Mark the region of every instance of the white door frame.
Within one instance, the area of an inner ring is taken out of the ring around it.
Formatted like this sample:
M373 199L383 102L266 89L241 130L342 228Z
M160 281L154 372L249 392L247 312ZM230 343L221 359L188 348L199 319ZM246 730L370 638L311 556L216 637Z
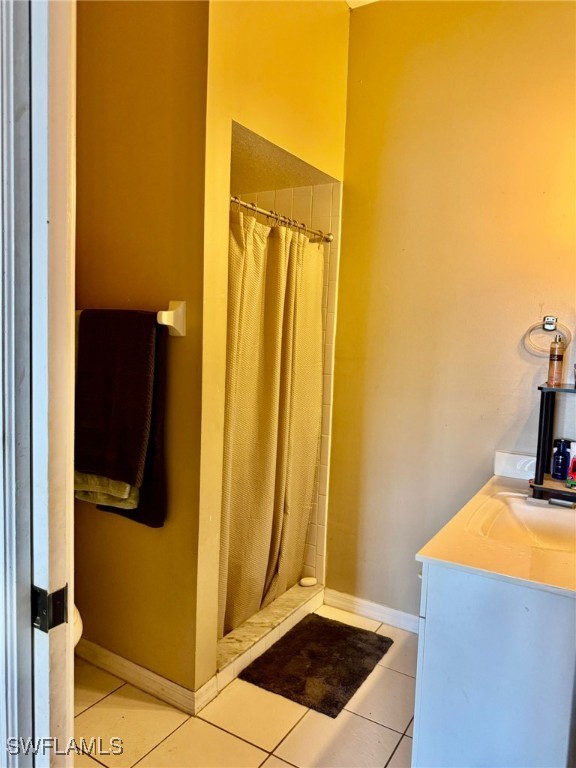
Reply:
M31 257L30 152L30 98L29 75L29 6L25 3L4 2L0 6L2 108L1 112L2 248L0 283L2 326L0 365L2 381L2 406L0 410L0 427L4 438L0 443L0 534L3 545L0 549L0 566L4 575L3 589L0 593L0 624L3 628L0 676L0 764L8 766L32 765L32 756L12 755L7 750L9 738L20 734L33 735L31 584L30 538L31 534L31 479L30 436L31 422L29 309L30 305L29 273Z
M68 584L68 613L72 617L73 599L74 248L75 168L75 1L1 0L2 72L2 206L3 226L1 295L2 309L1 371L3 380L0 418L5 440L1 450L0 505L0 561L6 575L4 588L0 593L0 689L5 692L0 698L0 765L72 766L74 756L65 754L68 741L73 735L73 653L72 626L69 622L46 632L31 627L31 583L51 593ZM9 736L33 739L29 754L8 754L6 740Z
M31 15L32 236L32 446L33 530L32 563L34 584L52 593L68 584L68 615L73 617L73 444L74 420L74 336L75 157L76 7L74 0L34 0L30 3ZM34 630L34 714L35 734L56 740L36 758L35 766L72 765L74 755L56 754L66 752L68 740L73 736L73 648L72 625L70 621L46 633Z

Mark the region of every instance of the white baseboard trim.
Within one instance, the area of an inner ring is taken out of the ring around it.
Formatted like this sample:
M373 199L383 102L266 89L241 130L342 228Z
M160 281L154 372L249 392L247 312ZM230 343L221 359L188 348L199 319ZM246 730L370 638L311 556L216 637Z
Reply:
M392 626L418 634L419 617L415 615L404 612L367 600L351 595L326 588L324 594L324 603L329 606L342 609L365 617L375 619Z
M194 692L195 702L194 701L195 710L193 714L196 714L214 699L218 694L217 676L215 675L196 691Z
M79 657L169 704L189 714L196 714L218 694L216 675L212 677L206 684L196 691L192 691L110 651L88 640L81 639L76 648L76 653Z

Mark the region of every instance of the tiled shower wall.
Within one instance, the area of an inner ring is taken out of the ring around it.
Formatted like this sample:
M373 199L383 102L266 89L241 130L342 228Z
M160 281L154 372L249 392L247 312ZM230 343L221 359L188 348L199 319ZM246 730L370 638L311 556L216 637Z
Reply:
M340 215L341 205L341 183L333 183L239 195L241 199L266 210L272 210L291 218L311 228L333 233L333 242L325 245L324 285L322 306L323 312L324 370L323 395L322 434L319 458L317 492L308 529L303 576L315 576L323 585L325 576L327 505L333 387L333 370L339 252Z

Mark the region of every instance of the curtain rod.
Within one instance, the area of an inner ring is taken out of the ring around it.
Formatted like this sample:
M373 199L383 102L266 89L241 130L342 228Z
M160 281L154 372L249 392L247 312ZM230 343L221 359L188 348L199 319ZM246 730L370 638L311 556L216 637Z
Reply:
M243 201L236 196L232 196L230 200L231 204L235 204L247 208L255 214L259 213L280 223L282 223L311 234L319 238L323 242L333 242L333 234L324 232L320 230L314 230L287 217L274 211L268 211L258 207L254 204Z

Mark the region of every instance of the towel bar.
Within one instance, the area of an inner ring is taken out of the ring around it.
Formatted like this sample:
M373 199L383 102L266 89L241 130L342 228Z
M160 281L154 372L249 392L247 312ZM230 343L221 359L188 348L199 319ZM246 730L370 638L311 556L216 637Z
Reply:
M182 337L186 335L186 301L170 300L168 310L159 311L157 314L157 321L158 323L169 327L169 334L173 336L178 336Z

